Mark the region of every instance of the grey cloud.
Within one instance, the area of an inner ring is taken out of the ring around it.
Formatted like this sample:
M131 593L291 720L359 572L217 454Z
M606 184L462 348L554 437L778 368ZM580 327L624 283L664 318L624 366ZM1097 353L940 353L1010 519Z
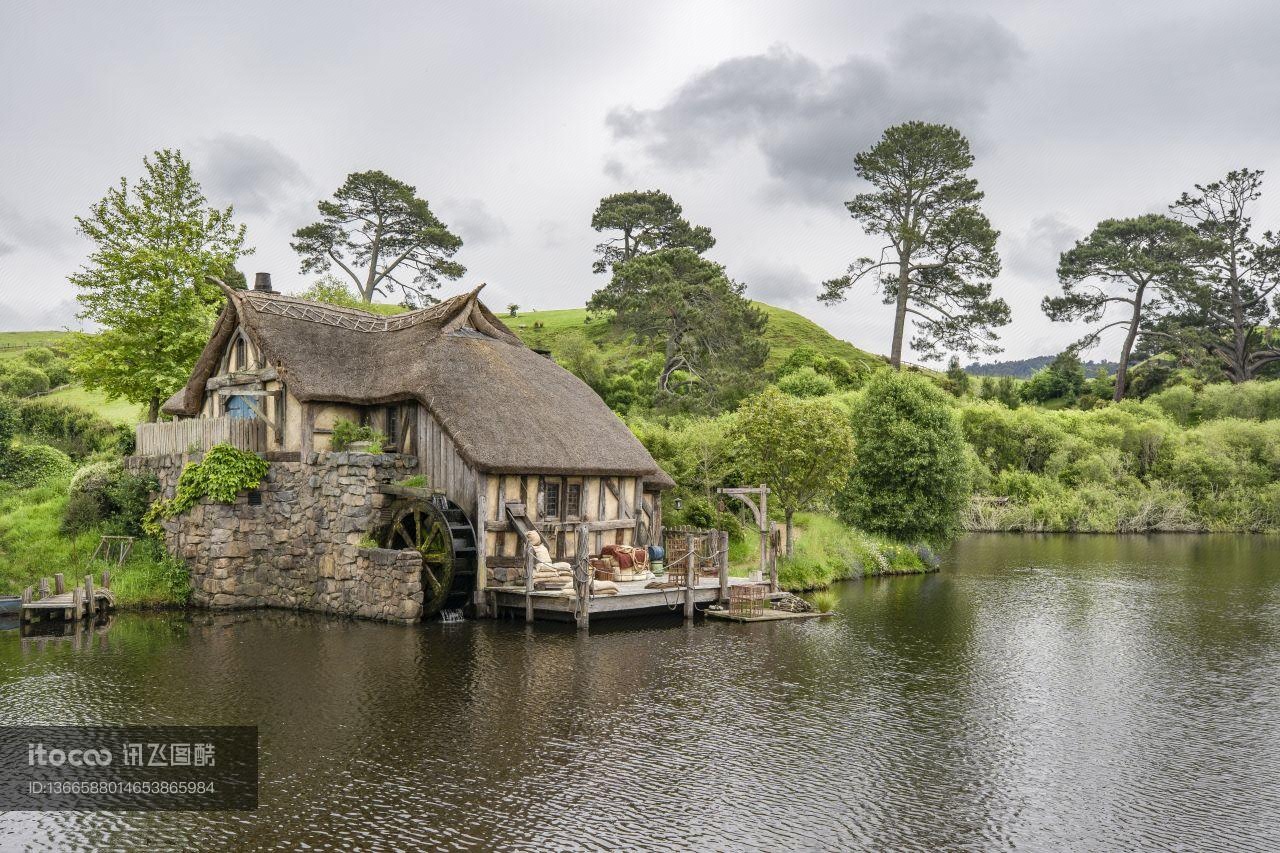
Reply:
M819 284L796 265L770 264L748 265L741 279L747 284L747 296L754 300L784 307L798 306L811 307L815 296L819 289Z
M510 231L505 222L489 210L482 200L472 199L447 199L440 204L440 215L453 232L463 239L465 245L474 246L501 241L509 235Z
M297 161L267 140L251 135L225 133L204 140L195 147L199 168L196 174L209 197L217 203L234 205L237 213L261 215L298 210L302 196L314 195L311 182Z
M1060 254L1069 249L1082 234L1081 230L1065 221L1057 213L1048 213L1033 219L1027 228L1020 233L1005 236L1002 251L1005 271L1015 276L1050 284L1056 280L1056 269Z
M75 237L74 226L58 223L50 219L28 216L16 207L0 199L0 256L15 253L22 249L31 249L48 252L60 256L64 254Z
M874 143L885 127L910 118L953 123L966 130L985 113L993 88L1008 77L1024 54L1012 33L989 17L925 15L911 19L894 33L886 59L854 56L828 68L782 45L761 55L731 58L690 78L663 105L647 111L628 106L611 110L606 121L616 140L638 144L653 161L673 167L697 167L710 162L726 145L748 144L760 150L773 183L771 194L825 203L842 196L852 182L852 154Z

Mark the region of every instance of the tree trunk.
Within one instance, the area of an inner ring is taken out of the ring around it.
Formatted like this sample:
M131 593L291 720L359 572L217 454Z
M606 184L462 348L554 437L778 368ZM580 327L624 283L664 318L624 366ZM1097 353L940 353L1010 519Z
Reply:
M794 512L788 509L785 513L786 547L786 554L787 558L791 558L794 554L794 531L793 518Z
M900 257L894 331L890 359L890 366L897 371L901 369L903 343L908 296L910 253L905 251Z
M161 402L159 398L154 396L149 400L148 407L147 423L154 423L158 421L159 411Z
M1129 359L1138 333L1140 323L1144 289L1145 285L1141 285L1136 289L1133 304L1133 313L1126 338L1123 344L1118 365L1113 396L1113 402L1120 402L1123 398L1127 389L1127 375Z

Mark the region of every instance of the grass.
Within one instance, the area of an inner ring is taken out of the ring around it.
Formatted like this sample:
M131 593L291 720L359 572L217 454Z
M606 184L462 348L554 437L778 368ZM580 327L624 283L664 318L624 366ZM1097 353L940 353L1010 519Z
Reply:
M768 315L769 320L764 336L771 349L766 368L775 368L800 346L808 346L824 356L837 356L853 364L873 368L885 365L884 359L837 338L812 321L792 311L756 302L754 304ZM522 311L514 318L503 313L499 317L528 345L537 349L548 349L555 356L565 336L581 331L605 351L625 348L628 344L614 332L606 321L596 316L587 322L588 313L585 308Z
M47 346L59 343L70 337L72 333L63 331L40 331L0 332L0 360L18 357L27 348L38 346Z
M62 533L61 524L67 499L66 480L24 490L0 486L0 594L19 595L25 586L37 586L41 577L50 578L61 571L69 584L82 582L84 574L94 573L96 580L107 564L89 561L99 541L98 532L86 532L72 538ZM165 560L146 542L140 542L129 560L121 567L112 566L112 587L120 606L158 606L178 603L173 592L173 563Z
M779 560L779 581L782 588L794 592L824 589L836 581L890 574L922 573L931 570L912 548L883 539L846 526L834 518L816 514L798 514L796 518L797 535L793 557Z
M111 400L103 393L86 389L82 386L76 384L62 388L38 399L75 405L92 411L108 421L131 426L141 422L144 414L142 406L120 399Z

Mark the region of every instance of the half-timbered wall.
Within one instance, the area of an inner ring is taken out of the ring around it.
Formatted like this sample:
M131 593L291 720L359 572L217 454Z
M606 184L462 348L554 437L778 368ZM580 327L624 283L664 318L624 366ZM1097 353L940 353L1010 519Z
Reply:
M447 496L461 507L474 519L476 512L477 482L476 472L459 453L453 440L428 410L419 406L417 418L417 444L420 469L427 479L429 488L445 492Z

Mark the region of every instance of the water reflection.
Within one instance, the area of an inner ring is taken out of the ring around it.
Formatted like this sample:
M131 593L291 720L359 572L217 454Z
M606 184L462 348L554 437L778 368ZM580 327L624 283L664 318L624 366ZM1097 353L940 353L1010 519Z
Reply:
M1274 777L1280 753L1279 571L1268 539L1239 537L988 537L968 538L953 550L941 574L843 585L840 619L822 622L682 625L678 618L594 625L589 635L565 626L476 623L405 628L275 612L232 614L119 614L92 640L23 638L0 631L0 718L8 722L256 723L262 732L262 808L249 814L0 815L0 846L334 848L350 847L716 849L1267 848L1279 844L1280 791Z

